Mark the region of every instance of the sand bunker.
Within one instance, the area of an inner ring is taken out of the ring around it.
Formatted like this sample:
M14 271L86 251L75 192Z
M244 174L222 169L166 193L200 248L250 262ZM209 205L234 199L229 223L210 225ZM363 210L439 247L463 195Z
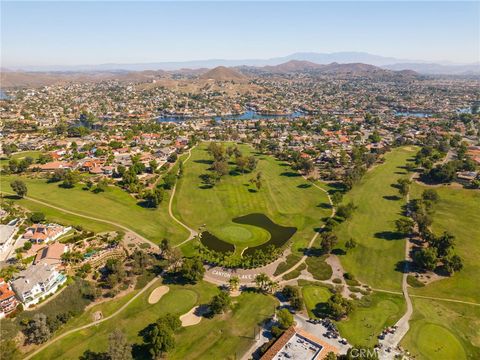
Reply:
M160 286L153 290L148 299L148 303L150 304L154 304L158 302L162 297L164 295L169 292L169 287L167 286Z
M206 313L209 309L204 306L197 306L193 308L188 312L180 316L180 318L183 327L192 326L198 324L202 319L202 315Z

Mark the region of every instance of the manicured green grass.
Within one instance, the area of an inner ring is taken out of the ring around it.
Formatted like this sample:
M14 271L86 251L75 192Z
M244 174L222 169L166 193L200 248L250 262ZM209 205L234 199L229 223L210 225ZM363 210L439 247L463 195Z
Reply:
M270 233L264 229L254 226L243 224L236 224L234 225L228 225L224 227L219 228L215 233L218 238L223 239L229 239L229 242L234 243L240 250L246 247L252 247L257 245L263 243L267 242L270 238Z
M435 212L432 217L433 218L432 231L439 236L446 230L456 236L455 252L462 258L464 267L461 271L446 279L434 282L420 289L413 289L411 293L428 296L449 298L480 303L480 229L480 191L443 186L435 188L440 197L440 201L434 206ZM415 184L412 190L412 198L418 198L427 187Z
M100 232L116 230L118 228L112 225L88 219L70 214L50 207L45 206L27 199L21 199L19 200L13 200L23 207L33 212L42 212L45 214L47 221L57 223L64 225L71 225L75 226L79 225L85 230L96 232Z
M426 360L475 359L480 358L480 307L475 306L424 299L413 298L414 309L414 313L410 323L410 330L400 344L418 359Z
M312 285L307 285L302 287L302 294L305 306L310 317L315 318L319 317L319 313L317 307L318 304L326 303L331 296L332 296L332 292L327 288L323 286L310 284Z
M355 310L349 315L348 319L336 323L342 336L346 338L351 344L357 345L372 346L377 343L377 337L384 328L395 324L405 311L404 299L401 295L397 295L382 293L373 293L356 302Z
M32 159L36 160L42 152L40 151L21 151L23 152L18 152L14 154L13 153L9 159L0 159L0 167L4 167L4 166L8 165L9 160L12 159L21 160L27 157L31 157Z
M116 328L121 329L127 336L129 343L141 343L142 339L138 336L138 332L154 321L160 316L169 312L179 315L187 312L194 306L208 302L219 290L213 285L206 283L202 283L192 286L169 285L171 290L156 304L148 304L147 298L159 282L138 298L123 312L116 317L97 326L68 336L49 347L37 355L33 359L75 359L88 349L95 351L106 351L108 346L108 335ZM245 293L234 299L234 309L227 314L209 319L202 319L200 324L182 329L177 335L175 349L168 354L168 358L175 359L196 359L233 358L235 353L238 358L252 343L255 329L258 323L272 314L276 304L276 300L270 296L254 293Z
M112 314L120 308L139 292L139 290L135 290L130 293L118 299L114 300L110 300L93 306L89 308L82 315L75 318L71 320L55 334L57 335L86 324L90 323L93 319L94 313L98 311L102 312L102 316L106 317ZM153 285L151 288L152 289L156 288ZM151 290L146 293L150 294Z
M295 269L289 272L282 276L283 281L284 280L287 280L294 279L301 275L301 272L307 268L306 264L304 263L302 263Z
M211 157L207 152L207 144L201 144L192 151L192 155L185 167L184 174L177 186L177 192L174 199L174 211L176 215L192 228L196 229L205 224L208 230L223 240L233 243L240 249L246 247L261 244L268 240L269 235L261 229L233 223L233 218L254 213L262 213L266 215L273 221L283 226L295 226L298 230L292 239L294 245L292 250L298 254L300 249L306 246L314 234L314 229L321 225L321 218L328 216L330 211L320 205L328 202L326 195L303 179L300 175L292 171L288 165L269 156L255 154L250 146L242 145L237 145L244 155L253 154L258 158L257 169L251 174L225 175L217 185L212 188L205 188L200 176L209 172ZM258 171L262 171L263 185L259 192L255 192L249 181ZM230 164L231 171L235 168L235 164Z
M168 354L168 359L239 359L251 345L255 335L260 329L259 324L273 314L275 306L279 303L273 297L251 292L253 293L244 293L238 297L233 299L234 303L234 307L232 311L225 315L216 317L212 319L203 319L201 323L197 325L185 328L180 332L177 338L177 345L173 352Z
M398 190L391 186L400 178L404 178L408 176L401 167L405 165L408 159L415 155L415 147L402 147L393 150L385 155L385 163L377 166L367 173L359 184L355 185L353 189L347 193L344 199L343 203L353 202L357 207L351 219L339 225L336 230L341 246L352 237L357 243L358 247L348 251L346 255L340 257L342 263L347 272L353 273L359 280L375 288L394 290L401 290L401 272L395 271L397 263L404 258L405 241L395 231L395 221L401 216L402 206L406 202L402 199L397 199Z
M164 200L157 209L147 209L139 206L133 197L119 188L111 186L104 192L96 194L81 189L81 183L71 189L63 189L56 184L46 183L45 179L36 179L23 176L1 176L2 191L12 192L9 185L13 179L21 179L26 183L29 197L81 214L115 222L132 229L152 241L159 242L166 237L174 245L186 239L188 235L187 231L171 219L168 213L168 203L170 192L166 192ZM29 204L25 203L27 209Z
M63 338L35 356L34 359L76 359L87 349L94 351L106 351L108 344L108 335L117 328L123 331L131 343L141 343L142 339L137 333L162 315L168 313L179 315L186 313L194 306L208 301L219 290L214 286L207 283L202 283L192 286L169 285L170 291L162 297L160 301L155 304L148 304L148 296L157 286L161 285L160 279L156 284L152 285L149 290L136 299L122 312L112 319L102 323L97 326L80 331ZM105 310L107 314L113 312L120 307L120 303L126 303L125 299L119 299L117 304L110 303ZM104 311L104 306L100 305L100 309Z
M310 273L317 280L327 280L331 278L333 272L331 266L325 262L326 256L321 256L319 257L315 256L311 256L306 259L307 268Z
M301 257L300 255L292 253L287 256L285 261L279 264L276 269L274 273L275 276L282 274L284 272L289 269L299 261L300 261Z

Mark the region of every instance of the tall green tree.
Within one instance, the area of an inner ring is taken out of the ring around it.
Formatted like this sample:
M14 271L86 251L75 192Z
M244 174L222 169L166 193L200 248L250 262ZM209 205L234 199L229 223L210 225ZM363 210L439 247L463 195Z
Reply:
M132 346L128 343L126 338L122 331L116 328L109 336L109 345L108 354L111 360L132 360Z
M26 185L23 181L19 180L15 180L10 183L10 186L15 193L20 197L22 198L27 195L28 190Z

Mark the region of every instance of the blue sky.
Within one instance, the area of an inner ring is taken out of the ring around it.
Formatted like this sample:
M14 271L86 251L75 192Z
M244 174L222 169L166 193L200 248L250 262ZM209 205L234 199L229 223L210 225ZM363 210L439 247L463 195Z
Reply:
M394 2L390 1L364 2L272 2L125 2L39 2L1 1L1 66L99 64L104 63L133 63L221 58L226 59L267 58L307 51L311 52L360 51L406 59L418 59L435 61L468 62L479 61L480 31L478 2Z

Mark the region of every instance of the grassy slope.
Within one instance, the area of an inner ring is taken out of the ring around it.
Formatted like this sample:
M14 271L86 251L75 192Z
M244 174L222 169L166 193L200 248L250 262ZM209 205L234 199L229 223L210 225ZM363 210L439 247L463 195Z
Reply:
M80 225L86 230L97 232L116 230L117 228L112 225L87 219L57 210L29 200L27 199L22 199L18 200L13 200L23 207L35 212L35 211L42 212L45 214L48 221L57 223L65 225Z
M480 359L480 307L423 299L413 298L414 309L414 313L410 323L410 330L400 344L419 359L431 360L470 359Z
M331 291L327 288L322 286L314 285L307 285L302 287L302 294L306 309L310 317L314 318L316 317L315 312L316 307L318 303L323 303L327 302L332 295Z
M54 344L37 355L33 359L72 359L77 358L87 349L95 351L106 351L108 346L108 335L117 327L127 334L130 343L142 343L138 332L163 314L170 312L179 315L187 312L194 306L208 301L218 291L216 287L207 283L201 283L193 286L183 286L169 285L172 289L156 304L148 304L147 300L155 285L136 300L123 312L113 319L103 323L98 326L70 335ZM186 354L191 358L199 359L218 358L225 358L226 354L241 354L250 346L253 330L257 323L273 313L275 301L272 297L253 293L245 293L234 300L236 304L232 312L226 315L212 319L204 319L198 325L182 329L176 337L176 347L167 357L172 358L185 358Z
M121 313L114 318L95 327L86 329L75 333L66 337L51 345L46 349L34 357L34 359L76 359L87 349L94 351L105 351L108 346L108 335L116 328L120 329L124 332L131 343L141 343L141 337L138 336L138 332L157 319L161 315L169 312L178 315L180 315L187 312L198 303L206 301L218 291L215 286L206 283L202 283L194 286L182 286L170 285L170 290L157 304L148 304L148 298L151 292L159 285L161 285L160 279L157 284L153 286L132 303ZM109 313L109 308L117 308L114 302L124 303L123 298L109 303L106 313ZM82 322L89 320L85 318Z
M358 305L356 305L355 309L348 319L337 323L340 332L342 336L348 339L350 343L357 345L374 346L377 342L377 337L384 328L395 324L405 311L404 298L400 295L395 295L377 292L367 297L370 301L366 302L365 299L360 300ZM365 306L361 306L363 302Z
M235 304L233 310L228 314L210 319L203 319L199 325L185 328L180 332L177 338L177 346L168 356L169 359L237 359L241 357L251 344L254 337L254 331L259 331L258 324L267 318L272 315L277 302L273 297L255 293L244 293L233 300Z
M398 190L390 186L400 178L407 176L399 166L404 166L409 158L415 154L414 148L397 148L385 155L385 163L377 166L366 174L359 185L358 183L345 197L344 203L351 201L358 207L354 213L352 218L339 226L337 232L341 245L352 238L359 244L355 249L348 251L347 255L341 257L342 264L348 272L352 273L360 280L375 288L394 290L401 290L401 273L395 270L396 264L404 258L404 252L405 240L392 240L376 237L376 233L384 233L388 235L395 230L394 221L400 217L404 200L391 200L384 196L398 196Z
M119 223L135 231L153 241L160 242L163 238L167 238L174 244L181 242L188 236L187 232L170 218L168 214L168 199L170 194L166 192L164 200L158 209L146 209L137 205L137 201L128 194L117 187L111 187L103 193L96 194L82 190L80 185L72 189L64 189L55 184L49 184L43 179L36 179L14 176L2 176L1 180L2 190L11 192L9 184L13 179L20 178L26 183L28 190L28 196L62 208L86 215Z
M242 247L256 244L267 240L260 234L253 233L251 227L232 223L231 218L256 212L264 213L280 225L289 226L296 226L299 230L294 236L294 251L305 246L314 234L313 230L321 224L320 218L328 216L329 210L318 206L328 201L326 195L306 182L303 178L292 172L289 167L269 156L258 156L259 161L256 172L261 171L264 179L263 186L259 192L249 192L253 187L248 183L254 174L247 174L234 176L226 175L213 189L202 189L200 175L208 172L209 164L204 162L211 159L206 150L207 144L203 144L198 148L194 149L191 158L185 167L184 176L179 182L174 202L174 210L176 215L191 227L197 229L205 223L208 229L218 236L235 243ZM244 146L238 146L244 154L251 152L251 148Z
M412 293L429 296L451 298L480 303L480 265L479 261L480 255L480 191L448 187L444 186L435 188L440 197L440 201L435 206L432 229L438 236L446 230L456 236L456 242L455 251L463 258L464 269L448 279L441 280L428 285L424 288L412 289ZM421 193L426 187L415 184L412 193L413 197L420 197Z
M414 294L437 297L451 298L474 302L480 302L480 286L478 279L480 268L478 261L480 254L480 191L471 190L443 186L435 188L440 196L440 201L435 207L432 229L437 235L447 230L456 236L456 244L455 251L462 257L465 269L449 278L438 281L421 288L412 288L408 291ZM414 313L411 323L411 329L402 343L406 348L420 359L457 359L480 358L480 307L470 305L449 303L424 299L414 298ZM415 183L412 189L412 197L419 197L426 187Z
M27 157L31 157L32 159L36 160L42 152L40 151L21 151L23 152L19 152L12 154L10 158L0 159L0 167L3 167L7 165L10 159L15 159L20 161L21 160Z

